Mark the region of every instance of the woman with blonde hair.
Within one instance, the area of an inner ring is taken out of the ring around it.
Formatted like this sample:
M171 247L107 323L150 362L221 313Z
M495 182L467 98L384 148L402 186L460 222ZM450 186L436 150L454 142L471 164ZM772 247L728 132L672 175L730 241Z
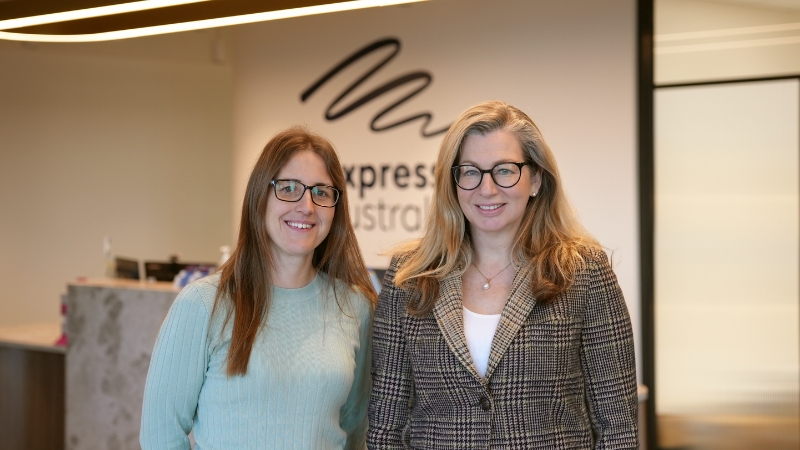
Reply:
M454 122L442 141L436 167L433 199L424 237L401 248L392 259L376 309L373 336L373 390L370 402L368 448L461 449L494 448L513 449L637 449L637 395L633 339L629 315L616 278L599 243L584 230L566 198L553 155L532 120L520 110L501 102L487 102L468 109Z
M237 247L218 273L190 284L179 293L162 326L153 353L145 389L140 440L143 449L190 449L189 432L193 431L197 449L355 449L364 447L369 390L370 332L373 305L377 297L367 273L349 217L344 174L332 145L327 140L298 126L277 134L268 142L255 165L246 188Z

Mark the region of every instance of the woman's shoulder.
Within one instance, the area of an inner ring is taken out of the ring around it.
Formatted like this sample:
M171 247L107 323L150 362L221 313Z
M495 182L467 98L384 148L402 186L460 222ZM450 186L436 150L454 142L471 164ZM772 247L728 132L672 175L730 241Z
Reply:
M616 276L614 272L609 254L601 247L585 247L581 253L583 259L583 263L576 274L576 283L588 282L587 283L616 281Z
M392 254L391 255L390 263L387 271L395 272L403 266L416 252L415 250L411 249L404 249L406 250L399 251Z
M374 308L373 303L360 291L351 286L350 295L350 302L353 306L358 317L361 317L362 322L371 320Z
M212 311L215 303L220 279L220 273L215 273L192 282L181 289L175 301L176 304L180 304L188 306L203 307L209 312Z
M333 294L336 295L343 293L347 296L348 303L353 307L358 315L362 317L366 315L370 315L372 310L372 303L364 293L354 285L351 285L344 281L339 279L331 280L328 274L319 271L320 281L331 289Z
M610 266L609 257L602 247L596 246L581 246L580 252L587 266L591 268L600 268L604 266Z
M407 280L399 286L396 282L398 274L414 255L413 251L396 252L392 255L390 263L384 275L382 282L382 288L379 294L378 301L378 305L390 303L397 303L397 305L406 305L417 293L418 285L416 279L412 280Z

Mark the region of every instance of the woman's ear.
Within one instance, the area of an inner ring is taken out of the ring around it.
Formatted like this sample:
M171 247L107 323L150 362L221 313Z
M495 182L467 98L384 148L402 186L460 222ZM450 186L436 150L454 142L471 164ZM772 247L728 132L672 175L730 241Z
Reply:
M535 173L531 177L531 187L530 196L535 197L538 193L541 187L541 175L542 169L536 166Z

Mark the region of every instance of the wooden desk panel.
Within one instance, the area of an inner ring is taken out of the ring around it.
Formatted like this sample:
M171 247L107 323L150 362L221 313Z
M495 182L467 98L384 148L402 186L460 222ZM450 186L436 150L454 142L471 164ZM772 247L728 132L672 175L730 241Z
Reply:
M64 450L65 422L65 358L63 353L38 350L16 346L0 345L0 437L3 443L3 448L9 450Z

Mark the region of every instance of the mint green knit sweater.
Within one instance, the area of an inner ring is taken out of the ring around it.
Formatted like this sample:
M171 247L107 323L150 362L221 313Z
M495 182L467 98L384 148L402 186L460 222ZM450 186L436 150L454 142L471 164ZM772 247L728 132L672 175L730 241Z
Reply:
M198 450L281 449L364 449L369 391L371 306L365 297L348 289L342 289L350 298L335 300L325 274L319 273L309 285L299 289L273 288L267 323L256 339L246 375L229 378L225 373L227 352L230 344L230 325L220 334L225 314L211 315L219 279L216 274L190 284L178 295L162 326L153 352L145 389L140 440L143 449L189 449L188 433L192 430Z

